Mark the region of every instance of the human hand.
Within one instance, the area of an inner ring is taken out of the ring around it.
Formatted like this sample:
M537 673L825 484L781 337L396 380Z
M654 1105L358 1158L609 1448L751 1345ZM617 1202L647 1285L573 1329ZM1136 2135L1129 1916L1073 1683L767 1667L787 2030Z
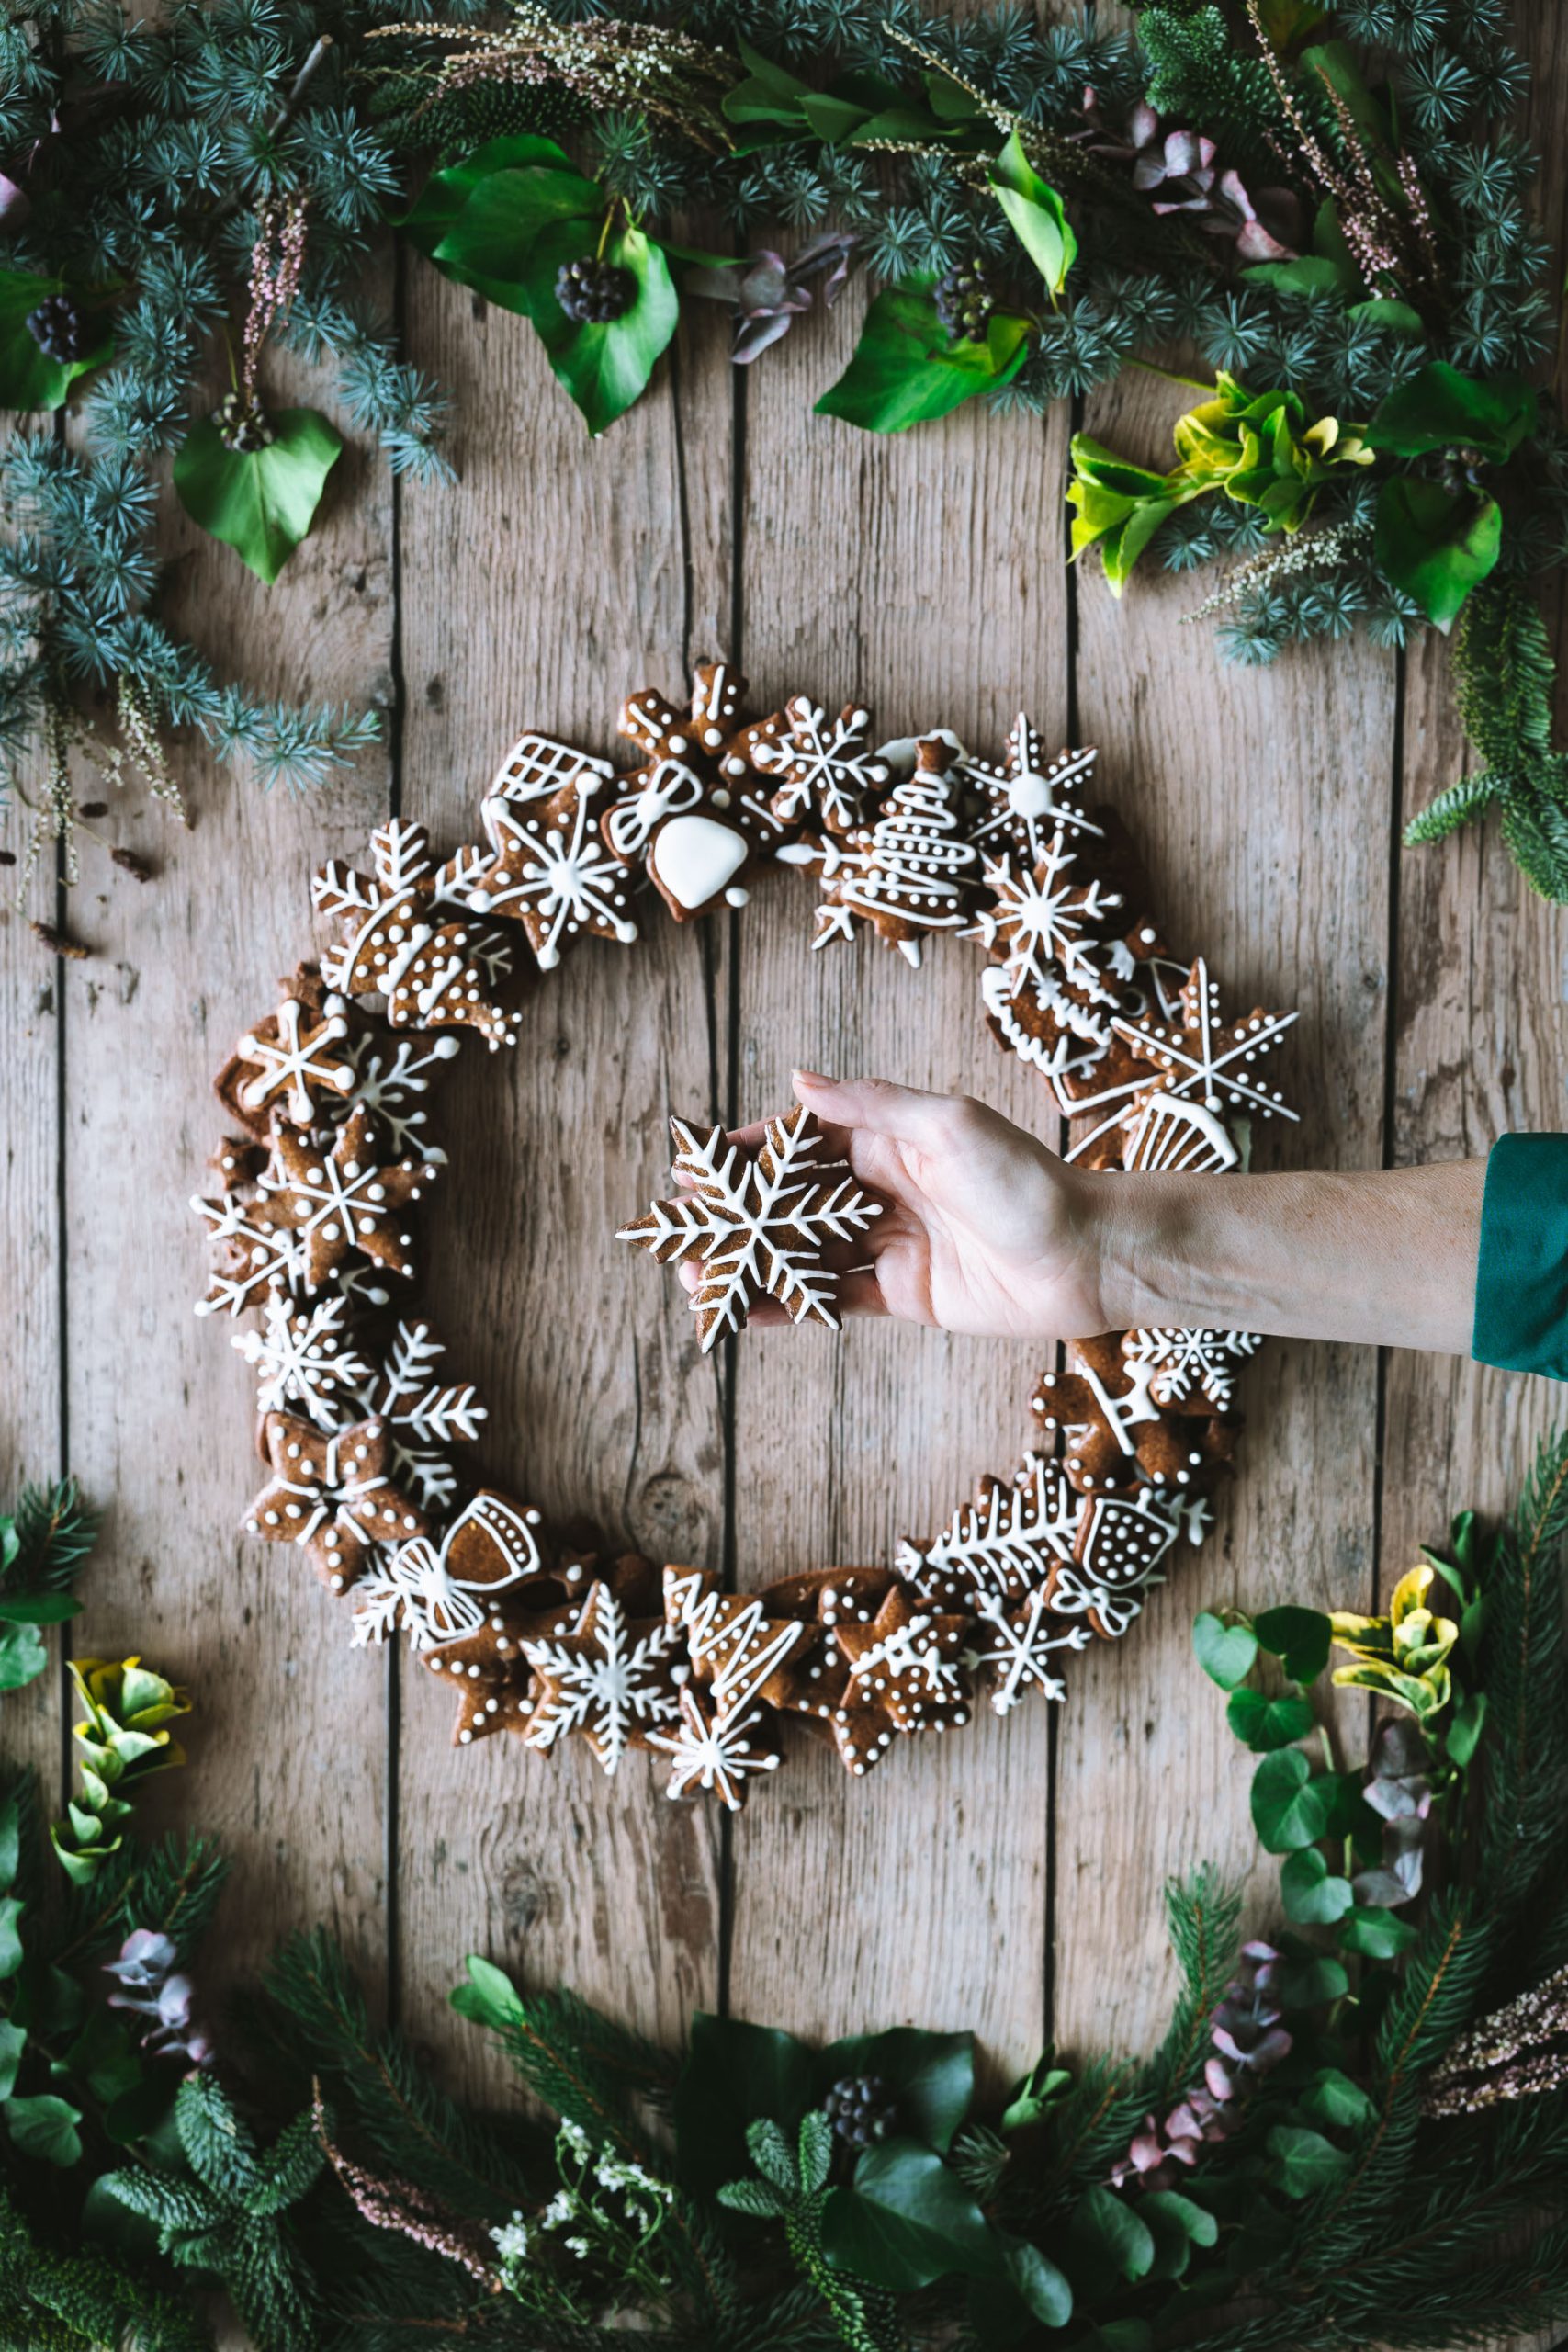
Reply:
M862 1240L829 1250L828 1262L840 1273L838 1306L844 1314L885 1314L959 1332L1047 1340L1102 1330L1091 1184L1039 1142L983 1104L966 1097L938 1095L874 1080L841 1082L801 1070L793 1077L795 1094L823 1126L830 1154L847 1159L856 1178L886 1204ZM789 1320L779 1304L767 1297L749 1308L749 1321L763 1325ZM688 1290L699 1286L701 1271L690 1263L679 1270ZM739 1132L739 1140L755 1146L765 1133L761 1123Z

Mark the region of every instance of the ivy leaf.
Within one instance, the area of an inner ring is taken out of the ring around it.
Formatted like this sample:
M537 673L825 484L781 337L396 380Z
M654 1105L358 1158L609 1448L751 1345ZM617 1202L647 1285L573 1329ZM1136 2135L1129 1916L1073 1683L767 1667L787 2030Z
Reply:
M1256 1754L1286 1748L1311 1733L1314 1722L1310 1702L1300 1694L1291 1693L1272 1698L1245 1686L1233 1690L1226 1708L1227 1724L1235 1735Z
M4 2112L13 2143L21 2154L65 2168L79 2163L83 2151L75 2127L82 2120L81 2112L63 2098L50 2093L28 2098L10 2097L4 2103Z
M0 1692L22 1688L33 1681L44 1671L48 1662L47 1650L39 1633L30 1625L19 1624L7 1627L0 1635Z
M812 2058L807 2047L787 2032L699 2012L693 2017L687 2055L674 2093L673 2110L679 2172L682 2182L699 2195L712 2195L722 2183L742 2177L749 2165L748 2125L767 2119L792 2135L811 2104Z
M822 2245L829 2263L896 2291L914 2290L953 2272L991 2277L1002 2267L1002 2249L976 2201L939 2154L913 2139L893 2138L867 2149L857 2164L852 2187L831 2191L822 2219Z
M1293 1747L1265 1756L1253 1777L1250 1798L1252 1820L1266 1851L1282 1855L1313 1845L1325 1835L1335 1793L1329 1775L1314 1781L1306 1755Z
M897 2107L900 2130L946 2154L973 2099L975 2073L973 2036L966 2032L944 2035L902 2026L875 2035L847 2038L826 2047L815 2064L816 2087L821 2095L845 2075L872 2075L885 2084Z
M1280 1878L1286 1914L1300 1925L1331 1925L1341 1919L1351 1907L1355 1898L1348 1880L1330 1872L1325 1858L1314 1845L1291 1852L1282 1865Z
M1287 1678L1299 1684L1309 1684L1325 1669L1329 1658L1333 1628L1327 1613L1288 1604L1261 1612L1252 1623L1259 1644L1271 1654L1280 1657Z
M26 323L28 316L46 299L67 291L63 279L0 268L0 409L25 412L53 410L63 404L73 380L109 357L113 336L106 322L101 338L85 358L71 362L55 361L43 351Z
M803 120L802 101L811 94L809 84L768 58L741 37L737 42L738 52L748 70L748 78L729 88L721 103L724 115L736 123L773 123L794 128Z
M990 184L1008 220L1042 276L1053 301L1061 291L1077 252L1077 239L1067 220L1062 198L1030 164L1016 128L989 171Z
M527 313L544 344L552 370L565 387L595 437L624 413L643 392L657 361L672 338L679 318L678 298L663 251L639 230L627 225L606 243L604 260L629 272L637 285L635 300L623 316L603 323L580 323L570 319L555 297L556 277L562 264L593 251L595 242L581 221L566 220L540 233L530 253L523 289Z
M1393 334L1418 339L1424 337L1426 330L1419 313L1410 305L1394 298L1376 297L1349 306L1346 315L1352 320L1363 321Z
M1373 2117L1375 2105L1366 2091L1349 2076L1336 2068L1320 2069L1300 2101L1301 2110L1313 2120L1333 2129L1358 2130Z
M1217 1613L1203 1611L1193 1620L1192 1645L1198 1663L1213 1681L1228 1692L1235 1690L1250 1670L1258 1655L1258 1642L1249 1624L1240 1623L1227 1627Z
M1379 494L1374 537L1374 559L1386 577L1417 604L1426 616L1446 634L1472 588L1494 570L1501 548L1502 519L1498 503L1488 496L1455 495L1440 484L1410 476L1393 476L1383 483Z
M530 262L541 235L570 221L580 225L573 251L592 250L607 198L602 188L573 172L543 165L492 173L478 185L431 251L431 258L441 271L499 306L532 317Z
M1357 282L1355 269L1337 258L1315 255L1300 255L1287 262L1253 264L1239 272L1244 280L1281 291L1299 294L1341 294L1355 288Z
M1134 2282L1146 2276L1154 2264L1156 2251L1154 2235L1132 2206L1102 2186L1089 2188L1074 2210L1069 2223L1069 2236L1077 2252L1109 2265L1120 2278Z
M1348 2155L1317 2132L1294 2125L1275 2125L1267 2135L1270 2183L1287 2196L1299 2200L1334 2184L1348 2165Z
M1466 376L1445 361L1432 361L1385 396L1367 426L1364 437L1370 446L1404 457L1418 457L1454 447L1470 447L1493 463L1505 461L1537 425L1538 400L1535 390L1516 372L1480 380Z
M1018 331L991 343L964 340L950 345L934 309L928 286L914 284L883 289L869 307L857 345L842 376L817 401L815 413L837 417L874 432L893 433L948 413L966 401L1009 381L1021 365L1029 345L1024 322L1010 322Z
M65 1622L81 1614L84 1603L64 1592L43 1592L12 1599L0 1598L0 1622L12 1624L40 1625Z
M243 452L230 449L210 417L194 424L175 458L173 472L175 490L185 509L202 528L234 549L254 575L270 586L311 526L327 477L344 447L340 435L325 418L310 409L276 411L267 419L275 437L266 447Z
M14 2087L27 2039L26 2031L19 2026L7 2019L0 2021L0 2102L9 2098Z

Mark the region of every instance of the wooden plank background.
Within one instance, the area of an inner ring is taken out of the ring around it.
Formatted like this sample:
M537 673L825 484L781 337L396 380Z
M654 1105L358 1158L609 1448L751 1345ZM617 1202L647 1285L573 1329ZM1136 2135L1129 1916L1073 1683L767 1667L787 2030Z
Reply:
M89 865L67 915L93 960L57 967L14 915L0 922L0 1288L8 1359L0 1472L74 1470L112 1509L79 1634L97 1655L138 1648L196 1691L191 1765L148 1808L219 1832L238 1866L209 1967L237 1966L297 1921L333 1923L383 1999L472 2086L480 2054L443 2001L470 1949L672 2035L699 2004L827 2034L897 2019L978 2029L993 2078L1026 2064L1049 2034L1068 2051L1141 2041L1156 2028L1171 1989L1158 1917L1163 1878L1205 1857L1235 1870L1253 1859L1245 1768L1187 1646L1201 1602L1372 1601L1459 1501L1502 1505L1562 1395L1460 1363L1275 1342L1249 1371L1243 1474L1211 1541L1127 1641L1075 1662L1068 1704L905 1747L868 1784L804 1752L737 1824L665 1803L645 1758L607 1784L581 1748L547 1766L503 1740L452 1751L446 1692L399 1656L349 1651L345 1623L299 1562L237 1532L255 1483L247 1367L186 1305L202 1287L203 1236L185 1206L221 1127L209 1074L310 941L309 867L355 852L389 807L428 820L443 845L469 836L495 760L525 723L608 748L619 698L726 650L768 707L794 689L868 702L888 735L942 719L993 748L1021 704L1048 735L1100 743L1104 784L1145 847L1170 933L1210 957L1238 1001L1303 1008L1285 1074L1304 1124L1269 1143L1275 1160L1355 1168L1482 1153L1502 1129L1562 1126L1566 923L1523 888L1492 832L1407 854L1397 831L1462 756L1440 650L1308 650L1261 673L1224 668L1206 628L1182 628L1192 584L1140 575L1122 603L1062 564L1066 413L1037 424L968 413L886 443L808 413L849 347L858 300L803 326L746 378L728 368L718 315L698 319L633 415L591 445L527 332L416 266L400 288L409 347L456 395L460 490L400 486L363 453L334 476L325 521L271 592L169 514L179 616L218 663L284 693L381 705L387 743L330 794L266 797L188 758L189 832L129 802L118 823L160 871L145 889ZM667 1114L752 1115L784 1102L794 1063L972 1090L1054 1138L1044 1093L984 1036L971 950L939 946L918 976L869 940L809 956L810 893L783 874L743 913L684 930L655 919L632 954L588 947L529 993L514 1056L466 1055L443 1105L452 1158L430 1273L434 1321L491 1408L482 1460L493 1479L623 1544L725 1570L742 1589L801 1566L883 1560L1026 1445L1036 1351L883 1328L757 1334L704 1363L677 1286L608 1237L663 1182ZM1561 232L1568 60L1550 12L1530 11L1545 226ZM1137 457L1157 458L1181 396L1135 377L1090 402L1089 427ZM5 1702L7 1752L25 1745L57 1784L68 1717L62 1676Z

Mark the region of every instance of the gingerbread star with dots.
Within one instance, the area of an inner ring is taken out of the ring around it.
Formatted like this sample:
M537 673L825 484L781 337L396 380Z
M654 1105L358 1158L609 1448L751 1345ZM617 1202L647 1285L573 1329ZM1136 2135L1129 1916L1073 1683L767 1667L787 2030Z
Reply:
M440 1173L436 1163L405 1159L385 1168L377 1164L369 1113L358 1108L344 1124L328 1152L306 1132L281 1122L275 1136L274 1166L261 1180L265 1198L257 1213L275 1227L296 1231L302 1244L302 1285L309 1294L319 1290L350 1254L357 1252L388 1271L412 1279L412 1237L406 1212Z
M837 1641L849 1667L844 1714L859 1710L881 1712L897 1732L910 1733L960 1726L969 1722L968 1688L962 1663L969 1618L965 1615L942 1613L916 1602L907 1587L894 1586L869 1623L841 1623L836 1628Z
M388 1476L391 1437L384 1422L371 1419L329 1435L296 1415L271 1412L263 1419L263 1442L273 1475L253 1504L245 1523L248 1532L272 1542L291 1542L303 1547L321 1578L335 1592L351 1587L363 1572L375 1546L400 1544L424 1532L429 1523L417 1505Z
M1205 959L1196 959L1182 994L1180 1024L1168 1024L1153 1019L1113 1018L1113 1030L1138 1058L1153 1067L1153 1089L1177 1099L1194 1101L1213 1115L1233 1111L1267 1119L1278 1115L1296 1122L1298 1114L1285 1104L1282 1095L1250 1075L1256 1064L1275 1048L1298 1018L1297 1012L1271 1013L1257 1009L1241 1020L1227 1024L1221 1019L1218 985L1211 978Z
M965 755L961 763L963 774L980 789L987 808L975 832L976 841L992 851L1009 844L1032 866L1056 831L1099 838L1104 830L1086 814L1077 802L1092 775L1098 752L1091 747L1063 751L1048 760L1042 738L1026 715L1020 713L1010 731L1002 762L993 763Z

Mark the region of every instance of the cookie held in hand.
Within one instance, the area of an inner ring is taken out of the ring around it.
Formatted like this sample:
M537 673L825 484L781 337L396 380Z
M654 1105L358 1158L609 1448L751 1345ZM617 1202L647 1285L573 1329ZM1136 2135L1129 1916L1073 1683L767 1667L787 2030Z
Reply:
M686 1187L672 1199L660 1201L615 1237L649 1250L660 1263L694 1261L702 1267L702 1280L691 1301L705 1354L721 1337L739 1332L752 1306L765 1296L776 1298L795 1323L813 1317L837 1329L836 1275L824 1263L825 1250L864 1233L883 1206L858 1188L846 1162L819 1158L825 1141L811 1114L801 1107L769 1121L760 1148L728 1140L718 1126L704 1140L680 1118L670 1122L677 1148L673 1174Z

